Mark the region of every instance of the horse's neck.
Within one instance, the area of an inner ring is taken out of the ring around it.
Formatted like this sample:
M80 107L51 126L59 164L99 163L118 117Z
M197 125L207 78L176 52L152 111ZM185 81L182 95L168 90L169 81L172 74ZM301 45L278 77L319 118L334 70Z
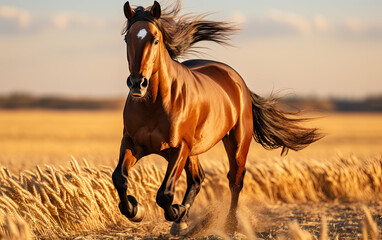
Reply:
M158 84L157 97L163 101L163 105L169 107L173 104L172 100L182 94L181 90L187 82L186 79L189 79L190 72L180 63L172 59L166 51L166 55L162 57L159 70L157 76L158 74ZM181 97L186 97L185 95Z

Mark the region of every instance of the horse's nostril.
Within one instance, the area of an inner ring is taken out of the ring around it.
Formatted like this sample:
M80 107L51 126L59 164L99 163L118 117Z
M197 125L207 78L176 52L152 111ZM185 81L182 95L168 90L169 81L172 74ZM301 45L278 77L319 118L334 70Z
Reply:
M144 77L141 83L141 88L146 88L148 85L148 80L145 78Z

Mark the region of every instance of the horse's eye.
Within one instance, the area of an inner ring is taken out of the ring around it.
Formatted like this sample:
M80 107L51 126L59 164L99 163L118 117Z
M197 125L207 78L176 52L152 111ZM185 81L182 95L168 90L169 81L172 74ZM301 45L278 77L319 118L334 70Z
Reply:
M159 40L155 40L154 44L157 45L159 42Z

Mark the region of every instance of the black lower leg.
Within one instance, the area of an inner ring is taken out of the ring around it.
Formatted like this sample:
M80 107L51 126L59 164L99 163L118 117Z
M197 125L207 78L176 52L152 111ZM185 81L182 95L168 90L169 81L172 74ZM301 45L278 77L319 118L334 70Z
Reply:
M132 218L136 215L137 211L137 204L138 204L136 200L133 196L127 196L127 179L122 174L121 167L119 164L113 173L112 176L113 183L115 187L116 188L120 199L119 208L122 214L126 216L128 218Z
M187 165L185 169L187 176L187 188L182 204L186 208L187 212L184 217L180 218L177 222L185 221L188 216L188 211L192 205L194 201L196 196L199 192L203 181L205 176L205 174L199 163L197 174L193 173L192 173L188 167Z
M165 219L169 221L176 221L180 218L184 216L186 212L186 208L184 206L176 204L172 205L173 200L174 196L174 191L168 190L167 191L163 185L162 185L158 191L157 194L156 201L159 206L164 209L164 211Z

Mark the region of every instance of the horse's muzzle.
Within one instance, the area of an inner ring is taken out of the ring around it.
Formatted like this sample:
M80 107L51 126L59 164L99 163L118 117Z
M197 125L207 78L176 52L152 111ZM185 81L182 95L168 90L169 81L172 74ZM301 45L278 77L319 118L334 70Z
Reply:
M146 78L142 76L136 77L134 77L130 75L127 79L127 86L129 87L130 91L134 97L141 97L145 96L149 84L149 80Z

